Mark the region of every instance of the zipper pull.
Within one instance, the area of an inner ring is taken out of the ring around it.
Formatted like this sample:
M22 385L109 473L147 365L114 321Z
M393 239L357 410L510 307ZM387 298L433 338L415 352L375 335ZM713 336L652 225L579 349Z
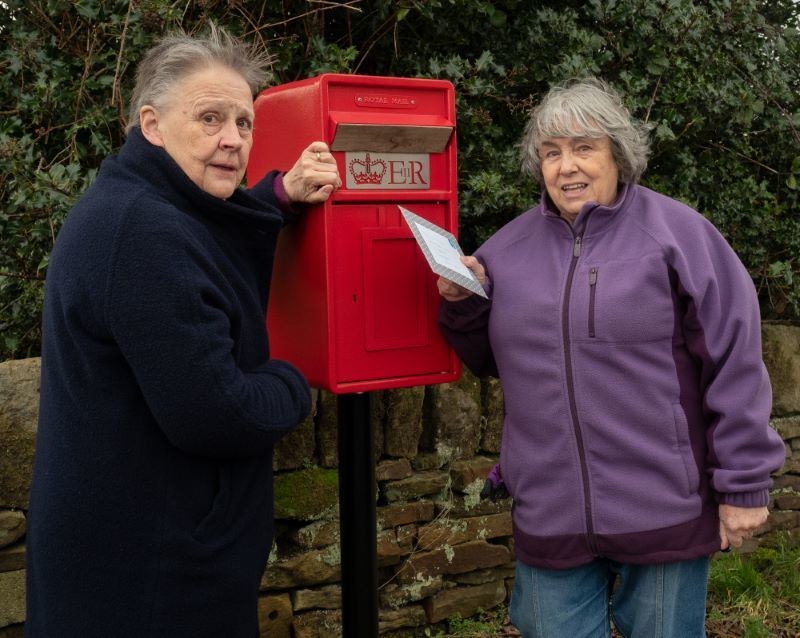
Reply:
M593 267L590 269L589 278L589 282L590 286L592 286L596 285L597 279L598 270L597 267Z
M575 257L576 258L580 256L581 252L581 245L582 237L580 236L576 236L575 239L573 250L573 257Z

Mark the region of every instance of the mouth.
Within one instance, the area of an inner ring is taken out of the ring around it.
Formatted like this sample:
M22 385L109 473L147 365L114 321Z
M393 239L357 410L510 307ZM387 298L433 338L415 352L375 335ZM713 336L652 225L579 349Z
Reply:
M561 189L564 193L569 194L577 194L582 192L588 188L588 184L584 183L576 183L562 186Z
M238 169L235 165L223 163L212 163L210 166L215 169L223 172L233 174L235 175Z

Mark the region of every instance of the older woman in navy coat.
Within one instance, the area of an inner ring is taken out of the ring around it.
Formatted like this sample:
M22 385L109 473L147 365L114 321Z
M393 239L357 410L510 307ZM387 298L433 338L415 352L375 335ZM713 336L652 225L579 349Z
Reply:
M96 180L69 215L59 235L48 270L44 316L41 404L28 533L28 637L249 637L258 635L257 594L272 540L272 456L274 444L310 412L310 392L304 377L289 363L271 358L264 322L277 234L296 204L323 202L340 183L336 165L324 142L311 143L287 174L271 173L249 191L240 188L253 140L253 94L266 82L265 58L218 28L207 38L170 36L151 49L138 67L127 140L119 154L104 161Z

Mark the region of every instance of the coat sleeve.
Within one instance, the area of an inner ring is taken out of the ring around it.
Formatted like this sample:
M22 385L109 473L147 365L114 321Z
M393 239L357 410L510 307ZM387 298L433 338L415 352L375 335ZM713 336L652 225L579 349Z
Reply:
M443 335L469 369L477 376L499 376L488 333L489 319L491 312L491 280L487 272L487 280L484 286L490 299L473 295L463 300L456 302L441 301L438 323Z
M221 275L202 244L176 222L157 211L134 215L117 243L108 282L106 314L114 338L138 385L130 392L140 392L155 421L172 444L188 453L217 458L233 458L259 454L267 450L285 433L308 415L310 408L310 389L301 374L287 362L267 359L266 350L260 364L248 370L239 365L233 336L238 328L232 309L237 303L225 285L218 285Z
M268 205L278 210L282 213L285 223L291 223L296 222L302 212L302 208L297 208L292 204L284 187L283 181L285 173L274 170L268 173L258 182L245 192L263 203Z
M673 255L673 264L677 272L679 293L688 303L683 325L687 346L701 366L701 387L709 425L706 435L709 453L708 468L718 502L743 507L765 506L769 500L770 475L781 467L785 458L785 447L780 437L769 425L772 397L768 374L762 358L760 313L755 287L748 272L722 236L710 223L703 219L694 232L686 233Z

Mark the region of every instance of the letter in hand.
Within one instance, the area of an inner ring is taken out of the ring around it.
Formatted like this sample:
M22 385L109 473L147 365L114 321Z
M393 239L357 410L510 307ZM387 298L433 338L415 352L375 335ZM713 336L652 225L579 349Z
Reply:
M283 181L284 188L289 199L293 203L317 204L326 201L334 191L340 187L342 183L339 174L337 163L325 142L316 141L311 143L301 154L294 166L285 175Z
M439 277L437 281L437 286L440 294L446 301L453 302L460 301L469 297L474 293L451 281L443 277ZM482 264L473 256L462 256L460 260L475 276L483 286L485 279L485 270Z

